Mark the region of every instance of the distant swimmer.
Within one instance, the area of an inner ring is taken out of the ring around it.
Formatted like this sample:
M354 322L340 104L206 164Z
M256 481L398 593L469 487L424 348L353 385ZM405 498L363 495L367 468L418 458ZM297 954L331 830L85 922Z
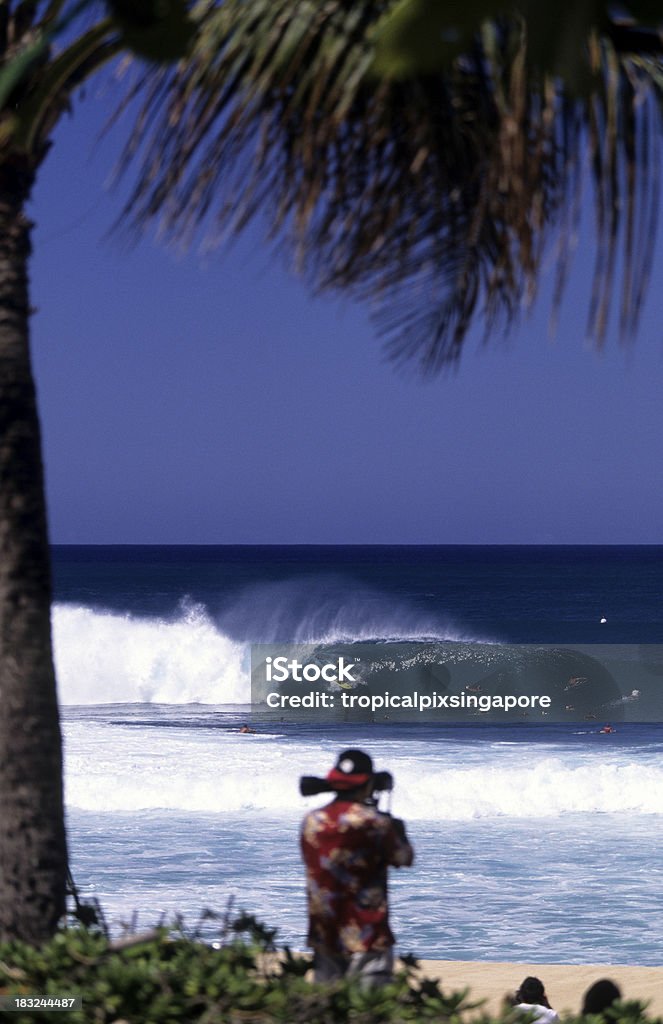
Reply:
M481 684L472 685L468 684L464 687L466 691L472 693L481 693L482 689Z
M244 734L255 733L256 731L255 729L251 728L248 724L244 723L239 727L239 733Z
M565 692L572 688L579 686L587 682L587 677L571 676L569 679L567 684L564 689Z
M638 701L641 694L641 690L633 689L629 695L620 698L605 705L605 707L616 707L628 703Z
M605 724L600 731L599 729L599 734L611 734L616 731L610 724Z

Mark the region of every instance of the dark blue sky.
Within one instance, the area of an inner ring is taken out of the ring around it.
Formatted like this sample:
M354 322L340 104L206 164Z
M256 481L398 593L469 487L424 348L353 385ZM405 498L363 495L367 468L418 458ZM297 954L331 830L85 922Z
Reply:
M663 543L661 372L663 368L663 265L659 259L636 346L624 351L612 335L602 355L584 344L591 254L581 246L555 340L548 338L549 303L544 298L509 343L471 344L458 372L428 382L386 363L366 309L341 299L316 299L267 252L256 229L229 251L203 258L198 251L183 255L148 241L131 250L108 232L120 207L120 193L107 187L117 148L113 140L94 142L108 104L95 85L60 130L42 174L31 213L37 223L33 272L33 349L44 435L52 541L70 543Z

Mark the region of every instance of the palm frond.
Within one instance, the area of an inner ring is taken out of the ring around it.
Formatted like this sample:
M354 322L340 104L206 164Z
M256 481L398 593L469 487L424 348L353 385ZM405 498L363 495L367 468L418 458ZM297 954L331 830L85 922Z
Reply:
M374 77L374 28L392 3L294 0L226 0L200 3L193 12L200 26L192 57L175 71L149 75L138 86L144 101L124 163L139 163L138 179L124 216L140 227L157 216L166 235L190 241L201 229L214 237L241 230L255 216L267 217L269 235L285 247L316 289L343 289L376 305L392 357L415 359L426 372L457 361L471 325L481 317L489 332L510 327L534 299L544 256L554 244L557 269L555 306L563 294L589 166L594 192L597 257L587 330L599 345L605 340L618 264L622 279L619 321L624 338L635 333L649 274L658 201L658 160L663 101L663 64L653 45L634 53L637 34L593 32L587 42L586 92L569 95L564 83L531 69L526 24L517 18L485 22L473 45L445 71L394 81Z

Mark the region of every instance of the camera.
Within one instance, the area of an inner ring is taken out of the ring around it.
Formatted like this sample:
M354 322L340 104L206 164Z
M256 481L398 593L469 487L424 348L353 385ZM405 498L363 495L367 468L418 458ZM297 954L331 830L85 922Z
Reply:
M299 789L302 796L306 797L328 792L342 792L332 783L326 780L311 776L301 776L299 783ZM393 776L389 772L383 771L374 774L372 778L372 793L380 792L392 791L394 784Z
M392 774L386 771L375 773L373 780L373 792L392 792L394 785L394 780Z

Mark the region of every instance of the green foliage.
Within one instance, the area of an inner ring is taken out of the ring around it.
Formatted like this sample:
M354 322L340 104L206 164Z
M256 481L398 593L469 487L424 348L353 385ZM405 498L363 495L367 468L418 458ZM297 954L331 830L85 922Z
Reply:
M627 24L654 30L663 20L663 10L658 0L628 0L622 6L621 18L613 18L614 5L602 0L467 0L463 2L443 3L438 0L401 0L388 7L376 30L377 51L375 65L377 72L392 78L406 78L417 74L448 71L454 59L470 50L485 24L502 20L522 21L527 35L529 64L541 73L561 77L569 92L577 94L587 80L578 72L586 62L587 43L591 35L610 35L611 25Z
M56 56L52 57L51 47L72 32L82 16L89 19L95 0L79 0L68 5L55 2L42 20L37 19L37 5L31 5L33 20L24 24L25 39L17 38L10 52L0 49L0 110L18 87L24 83L28 109L23 110L25 97L20 95L21 116L15 132L22 147L35 136L45 109L61 96L68 98L72 90L86 77L123 48L146 61L157 64L170 64L186 56L195 34L195 24L190 18L186 0L107 0L106 7L109 17L95 20L94 24L89 24ZM20 36L18 24L10 30Z
M437 981L418 977L416 960L405 957L406 968L389 985L364 992L355 981L317 987L305 980L308 960L293 954L289 948L274 949L274 933L246 914L224 927L222 943L211 945L201 942L199 934L187 935L179 925L175 930L159 929L137 943L115 949L105 936L81 928L61 930L45 947L35 948L17 942L0 946L0 995L81 996L83 1008L77 1012L42 1011L37 1017L41 1024L109 1024L123 1020L135 1024L301 1024L415 1024L429 1022L461 1024L477 1006L469 1001L467 992L445 994ZM613 1024L649 1024L639 1003L628 1003L612 1014ZM492 1022L484 1015L480 1024L514 1024L513 1011L507 1010ZM13 1024L34 1024L35 1014L16 1012L12 1016Z
M194 35L194 24L189 18L186 0L108 0L107 6L121 33L123 43L128 50L147 60L159 63L167 63L183 58L186 54Z
M452 60L470 48L474 37L484 21L494 19L499 12L495 0L467 0L453 4L439 3L434 0L402 0L389 10L376 28L377 53L375 65L377 72L395 78L405 78L417 73L429 73L450 67Z
M83 929L65 929L40 950L17 942L0 947L0 995L81 996L84 1009L66 1014L71 1024L105 1024L122 1019L138 1024L168 1024L174 1022L244 1024L323 1024L349 1022L353 1024L454 1020L463 1008L469 1008L464 994L444 995L435 982L414 983L411 970L400 974L392 984L374 992L363 992L354 984L345 983L320 988L311 986L304 978L309 963L286 948L275 952L271 947L272 932L247 915L230 926L225 944L217 948L177 931L159 930L151 938L122 949L114 949L105 937ZM39 1022L63 1024L61 1011L40 1011ZM27 1024L35 1018L30 1014L14 1013L13 1024ZM239 932L248 932L248 940L240 941Z

